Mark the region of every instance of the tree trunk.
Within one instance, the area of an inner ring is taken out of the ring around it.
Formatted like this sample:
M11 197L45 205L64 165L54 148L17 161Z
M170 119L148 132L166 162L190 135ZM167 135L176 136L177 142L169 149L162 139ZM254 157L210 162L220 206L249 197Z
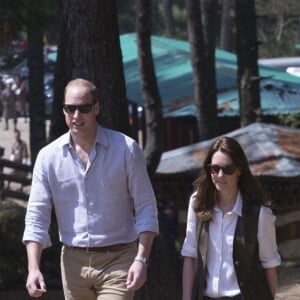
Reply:
M49 142L55 139L62 134L68 130L65 121L64 115L62 110L62 106L64 99L64 89L67 83L71 78L69 69L67 70L66 52L66 48L67 30L63 19L62 8L62 1L60 1L60 11L59 9L60 17L60 32L57 53L57 57L54 75L54 91L51 116L50 132L49 137Z
M246 126L259 120L260 114L260 98L259 77L257 60L258 58L258 46L256 32L256 25L255 2L254 0L242 1L244 0L236 0L235 4L236 6L236 41L237 49L236 47L238 67L238 81L240 104L240 110L241 126Z
M156 78L155 69L151 49L151 0L136 0L136 25L137 31L138 53L139 72L140 72L142 94L144 101L146 128L146 140L145 153L148 171L151 177L154 173L159 163L163 147L163 125L162 108L160 96Z
M217 0L201 0L202 4L200 7L200 1L186 0L188 30L188 34L191 47L191 60L193 69L194 87L194 95L197 108L197 117L200 141L214 137L217 133L217 103L216 90L215 67L215 57L214 53L215 49L215 42L214 21L216 17L215 15Z
M139 68L141 80L141 87L144 100L146 127L146 143L145 152L149 176L153 175L159 162L162 150L162 137L163 129L161 101L157 84L151 49L151 0L136 0L136 21L139 61ZM166 299L179 300L181 296L181 278L180 261L179 256L176 250L174 240L170 237L161 233L154 241L150 257L150 266L148 272L148 279L142 288L135 293L134 300L164 300Z
M175 36L175 30L173 12L173 0L163 0L164 13L164 17L166 32L166 36L171 38Z
M220 48L226 51L233 52L234 50L233 24L232 19L232 18L230 14L232 0L223 0L222 8L221 23L220 44Z
M27 18L28 26L28 57L29 79L28 81L29 93L28 97L29 101L30 137L30 142L31 162L34 164L38 152L46 143L45 115L44 92L44 86L43 82L44 74L43 41L43 4L34 0L30 0L28 4L28 20Z
M60 2L61 14L61 31L62 33L59 46L55 83L54 106L52 118L51 135L52 139L63 133L66 129L62 111L63 91L64 87L69 80L79 77L90 80L97 86L102 114L101 123L107 127L122 131L123 132L129 134L128 112L124 77L117 18L117 13L115 0L106 1L104 0L65 0Z
M206 138L211 138L216 136L218 131L217 129L218 125L217 112L217 92L216 81L215 58L215 50L216 28L217 10L218 0L201 0L201 17L203 25L203 31L205 50L205 61L206 65L205 70L205 85L204 89L203 98L205 102L205 110L203 114L207 115L202 119L208 122L207 129L207 134Z
M154 240L149 261L149 265L147 281L142 288L135 292L134 300L180 300L182 295L181 286L182 279L181 276L181 263L179 255L175 247L174 240L170 236L160 233Z

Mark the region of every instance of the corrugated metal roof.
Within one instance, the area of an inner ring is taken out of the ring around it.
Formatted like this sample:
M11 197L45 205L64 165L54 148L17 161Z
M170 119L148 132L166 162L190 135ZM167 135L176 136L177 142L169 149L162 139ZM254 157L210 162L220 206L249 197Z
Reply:
M300 176L300 129L292 129L288 127L261 123L255 123L231 132L226 135L237 139L243 148L246 154L252 171L254 175L259 176L293 177ZM216 138L210 140L201 142L169 151L163 153L160 163L157 169L156 173L161 174L169 174L199 172L206 154L210 145Z
M267 79L260 82L261 102L261 110L263 115L272 115L280 113L288 114L289 113L295 113L300 112L300 85L296 85L287 83L282 81L274 80ZM231 90L226 92L218 94L218 104L219 116L235 116L239 115L239 99L237 90Z
M259 59L259 63L262 65L271 66L269 67L274 67L283 71L284 71L289 67L295 67L300 66L300 58L299 56L297 57L285 57L267 58Z
M152 36L151 40L155 69L165 117L174 117L191 115L196 117L196 108L194 103L193 90L193 74L190 59L190 47L189 42L155 36ZM300 111L299 93L300 93L300 78L267 66L260 65L259 70L261 77L267 78L269 83L276 87L272 90L267 90L263 87L265 80L262 81L261 90L262 114L268 114L287 113L296 109ZM219 114L221 116L225 115L229 116L238 114L239 101L237 89L237 62L236 55L216 48L216 72L217 88L220 94L218 98ZM140 89L140 78L138 68L136 34L132 33L121 35L120 38L128 99L142 106L143 102ZM294 94L287 93L290 90L296 90ZM224 102L229 103L224 109ZM291 99L286 102L286 98ZM290 107L291 102L294 104Z

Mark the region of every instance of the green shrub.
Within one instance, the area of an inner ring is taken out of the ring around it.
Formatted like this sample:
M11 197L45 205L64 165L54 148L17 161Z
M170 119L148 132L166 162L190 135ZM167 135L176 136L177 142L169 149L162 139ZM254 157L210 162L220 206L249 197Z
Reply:
M0 212L0 289L7 289L13 287L25 286L27 274L27 260L25 247L21 242L25 225L24 221L26 212L26 208L24 205L20 205L10 200L1 201ZM53 246L43 251L41 263L41 269L44 275L47 285L55 285L60 284L60 268L59 264L60 244L58 241L57 227L54 217L50 230L50 234L53 244Z
M0 283L0 288L7 288L18 284L23 281L24 276L26 268L26 264L25 247L21 244L21 240L24 228L24 224L25 208L17 205L7 205L2 203L0 213Z
M300 128L300 113L294 113L296 114L282 115L278 115L278 117L280 124L294 128Z

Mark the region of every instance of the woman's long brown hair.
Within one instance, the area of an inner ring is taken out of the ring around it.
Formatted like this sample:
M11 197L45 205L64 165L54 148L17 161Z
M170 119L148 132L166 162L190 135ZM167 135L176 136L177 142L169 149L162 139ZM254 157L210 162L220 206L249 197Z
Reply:
M261 186L257 180L252 174L250 170L247 158L241 146L235 139L225 136L223 136L215 140L209 149L203 164L203 168L199 178L195 181L196 187L196 198L193 207L199 218L204 221L212 219L213 209L216 203L216 189L212 181L208 166L211 162L213 156L215 152L220 151L228 155L232 160L233 164L239 168L241 172L239 179L238 185L243 201L243 213L248 213L253 205L268 205L265 194Z

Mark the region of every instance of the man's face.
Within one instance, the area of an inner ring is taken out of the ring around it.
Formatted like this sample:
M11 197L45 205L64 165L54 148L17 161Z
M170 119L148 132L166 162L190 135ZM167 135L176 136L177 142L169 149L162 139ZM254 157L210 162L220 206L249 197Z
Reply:
M95 129L97 124L96 117L99 113L99 102L95 103L93 98L87 87L80 85L73 85L68 88L65 95L65 107L64 111L66 123L72 133L79 134L87 134Z

